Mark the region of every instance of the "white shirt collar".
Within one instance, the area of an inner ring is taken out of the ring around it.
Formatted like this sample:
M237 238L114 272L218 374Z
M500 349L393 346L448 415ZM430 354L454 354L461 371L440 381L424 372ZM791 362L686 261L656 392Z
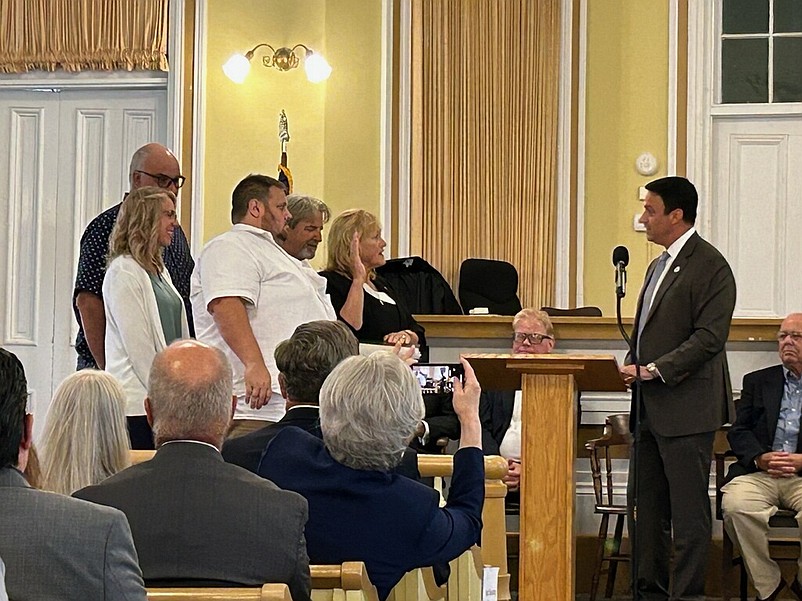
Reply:
M672 260L677 256L691 236L695 233L695 229L693 226L670 245L666 250L670 256Z
M190 443L208 446L214 450L219 453L221 451L212 444L201 441L193 440L182 439L180 440L173 440L162 443L162 447L169 444L176 443Z

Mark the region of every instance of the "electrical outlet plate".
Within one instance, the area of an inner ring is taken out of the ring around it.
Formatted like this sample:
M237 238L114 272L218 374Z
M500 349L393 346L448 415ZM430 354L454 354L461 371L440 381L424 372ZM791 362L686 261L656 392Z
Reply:
M642 213L636 213L633 218L633 227L634 231L639 232L645 232L646 228L644 224L640 223L639 219L640 219Z

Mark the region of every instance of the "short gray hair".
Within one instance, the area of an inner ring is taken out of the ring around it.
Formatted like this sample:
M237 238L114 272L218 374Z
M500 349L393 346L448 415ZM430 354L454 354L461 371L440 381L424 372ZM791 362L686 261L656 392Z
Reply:
M152 427L156 446L171 440L190 440L209 439L222 442L227 432L231 418L233 386L231 365L221 350L193 340L181 340L175 342L156 355L150 371L148 393L152 411ZM171 361L171 355L186 348L200 350L202 361Z
M355 336L344 323L337 321L318 320L299 325L290 338L279 343L274 353L277 367L282 374L288 397L291 401L317 404L321 388L326 378L337 365L346 358L359 354L359 343Z
M346 359L335 368L323 384L320 395L320 417L324 443L334 459L342 464L355 469L388 471L398 465L418 424L425 414L425 407L419 386L410 368L394 354L389 352L376 352L367 357L357 356Z
M512 326L514 331L520 322L526 320L534 320L540 322L546 331L544 333L554 338L554 329L550 318L547 313L541 310L533 308L524 308L513 317Z
M56 388L47 416L43 436L42 459L42 489L70 496L76 490L98 483L128 466L130 462L129 452L130 448L125 415L125 394L121 385L114 377L106 372L92 369L86 369L71 374Z
M146 144L135 151L131 159L129 167L129 186L133 187L133 179L135 172L140 170L144 162L153 150L153 146L150 144Z
M298 223L303 220L307 220L316 212L321 212L323 219L323 223L328 222L330 215L330 211L327 205L319 199L308 195L294 194L287 195L287 208L292 216L287 225L290 229L295 228Z

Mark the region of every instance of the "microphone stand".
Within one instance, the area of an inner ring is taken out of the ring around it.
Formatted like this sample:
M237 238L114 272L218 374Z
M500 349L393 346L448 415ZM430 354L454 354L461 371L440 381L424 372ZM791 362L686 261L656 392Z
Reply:
M634 423L633 442L630 458L632 468L630 472L632 493L629 499L632 511L629 532L631 553L630 562L631 590L632 588L633 601L639 601L638 580L639 565L637 549L639 545L637 524L638 490L639 477L638 472L639 447L641 430L640 417L642 399L641 382L641 371L637 353L637 336L631 339L627 333L622 323L621 302L625 294L625 284L621 283L616 285L616 317L618 327L623 339L629 348L629 356L636 367L634 401L631 405L630 424ZM621 277L626 278L625 274Z

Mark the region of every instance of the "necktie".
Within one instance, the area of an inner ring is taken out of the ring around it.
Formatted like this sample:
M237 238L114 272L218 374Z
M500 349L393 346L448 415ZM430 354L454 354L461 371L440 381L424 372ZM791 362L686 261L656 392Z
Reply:
M656 290L657 284L665 268L667 262L670 257L668 252L664 251L660 256L648 282L643 296L641 309L638 324L638 345L639 347L640 338L651 307L653 297Z

